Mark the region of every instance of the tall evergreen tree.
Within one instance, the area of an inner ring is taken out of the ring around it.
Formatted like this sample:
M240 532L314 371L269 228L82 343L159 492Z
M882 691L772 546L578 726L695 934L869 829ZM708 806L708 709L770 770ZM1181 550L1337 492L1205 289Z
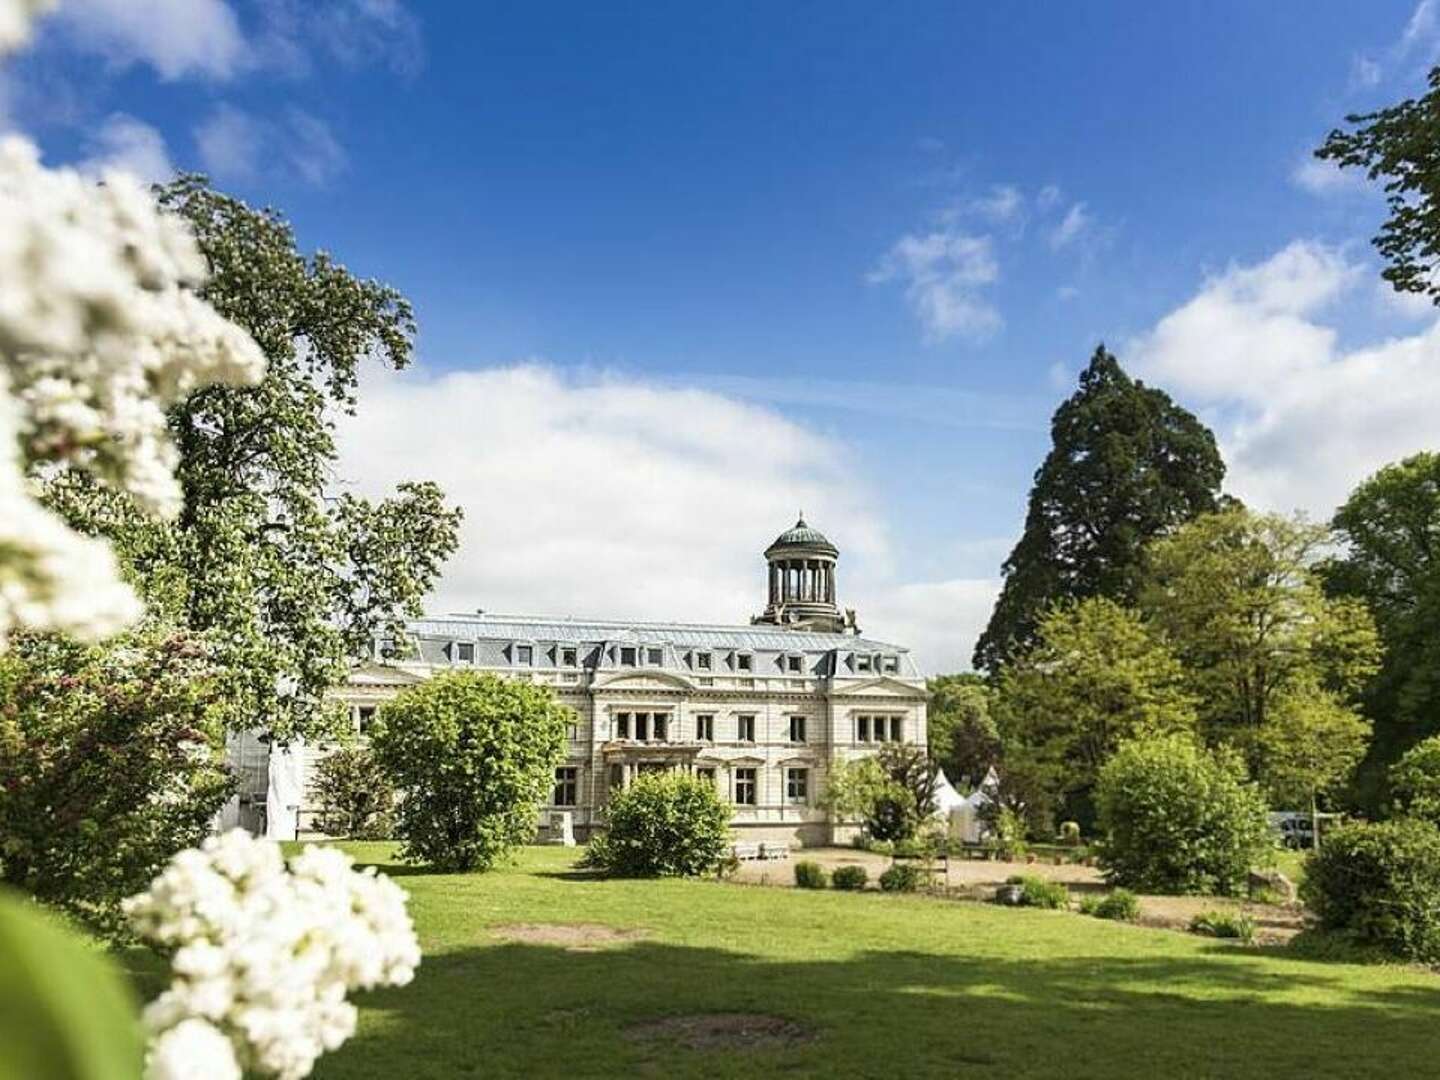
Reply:
M1211 430L1162 392L1130 378L1102 343L1080 377L1079 389L1057 409L1052 420L1052 448L1038 471L1030 494L1024 533L1002 567L1004 585L986 629L976 644L974 666L995 672L1013 655L1033 643L1040 618L1055 601L1099 596L1130 603L1137 592L1142 551L1148 540L1201 514L1216 510L1225 469Z

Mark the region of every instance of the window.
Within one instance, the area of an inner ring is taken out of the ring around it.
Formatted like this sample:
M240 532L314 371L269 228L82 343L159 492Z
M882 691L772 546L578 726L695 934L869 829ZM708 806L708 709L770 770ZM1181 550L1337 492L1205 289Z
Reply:
M855 659L856 661L856 671L860 673L868 673L872 671L872 657L868 655L857 655Z
M714 738L714 716L710 714L701 714L696 716L696 737L698 741L711 742Z
M734 802L738 805L755 806L757 801L757 770L753 768L737 768L735 772L735 783Z
M786 799L789 804L805 804L808 800L808 768L786 768Z
M521 665L529 665L533 664L533 647L528 645L516 645L514 651L514 663Z
M737 718L737 740L741 742L755 742L755 715L742 715Z
M627 713L616 713L614 723L615 737L619 739L628 739L630 736L630 724L631 714Z
M666 740L668 735L669 714L658 712L618 712L614 717L615 737L619 739L633 739L637 741Z
M355 722L357 732L362 735L366 734L374 719L376 712L376 706L357 706L355 713Z
M890 737L891 741L899 742L902 741L902 718L898 716L890 717Z
M663 666L663 650L660 648L647 648L646 653L647 658L646 661L649 666Z
M619 764L612 764L609 769L609 788L612 792L623 790L624 784L624 775L623 766Z
M785 657L785 663L786 671L793 674L803 674L803 656L792 655Z
M696 670L708 671L712 669L712 657L710 653L706 652L698 652L693 655L693 664Z
M576 648L562 648L560 651L560 666L565 667L574 667L578 666L578 654Z
M888 656L883 659L883 669L885 673L898 673L899 669L899 661L898 657L892 656Z
M620 654L620 665L627 667L635 667L637 664L637 649L634 647L623 647L619 650Z
M567 740L574 742L579 740L579 727L577 723L568 723L566 727Z
M855 721L856 725L856 742L870 742L870 716L857 716Z
M638 741L648 741L650 733L650 715L647 713L636 713L634 716L634 738Z
M560 807L572 807L577 805L578 777L578 769L574 767L560 767L555 770L555 783L552 799L552 805Z
M654 713L653 718L654 738L659 741L668 741L668 714L660 713Z
M695 768L695 778L706 781L713 786L715 782L716 770L714 767L704 766Z
M453 646L452 658L454 663L468 663L473 664L475 659L475 644L471 642L455 642Z
M789 741L797 743L802 743L806 741L806 718L803 716L791 716L789 719Z
M736 654L734 658L735 669L739 671L749 672L753 670L753 657L748 654Z

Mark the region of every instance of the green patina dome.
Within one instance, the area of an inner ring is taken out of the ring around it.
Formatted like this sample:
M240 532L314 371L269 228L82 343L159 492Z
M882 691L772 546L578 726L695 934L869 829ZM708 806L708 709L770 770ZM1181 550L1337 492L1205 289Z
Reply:
M779 535L767 550L767 555L781 549L792 547L801 547L811 549L821 549L838 557L838 549L826 536L806 523L802 513L794 526Z

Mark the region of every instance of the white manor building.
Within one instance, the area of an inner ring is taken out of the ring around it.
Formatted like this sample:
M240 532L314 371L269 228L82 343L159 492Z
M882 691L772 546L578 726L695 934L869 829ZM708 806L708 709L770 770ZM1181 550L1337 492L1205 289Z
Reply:
M854 827L834 820L818 804L831 768L839 762L874 752L885 742L926 743L926 680L904 647L861 637L853 613L836 606L836 547L801 519L764 551L768 566L768 606L746 626L554 618L479 613L420 619L407 624L415 658L360 664L337 696L347 705L360 735L385 699L440 670L472 668L549 686L572 712L566 761L558 770L542 822L568 811L580 841L602 824L607 797L643 771L677 769L711 780L734 809L736 839L811 845L847 841ZM269 761L269 833L280 836L310 833L322 810L308 794L304 772L325 750L316 748L293 755L290 779L276 781L276 762Z

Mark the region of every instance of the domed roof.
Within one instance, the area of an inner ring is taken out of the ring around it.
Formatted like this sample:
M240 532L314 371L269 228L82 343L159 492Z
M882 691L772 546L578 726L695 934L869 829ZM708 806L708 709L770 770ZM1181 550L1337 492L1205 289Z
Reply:
M838 555L838 550L832 542L820 532L807 524L802 512L795 525L778 536L767 550L767 555L779 549L791 547L818 548L825 550L834 555Z

